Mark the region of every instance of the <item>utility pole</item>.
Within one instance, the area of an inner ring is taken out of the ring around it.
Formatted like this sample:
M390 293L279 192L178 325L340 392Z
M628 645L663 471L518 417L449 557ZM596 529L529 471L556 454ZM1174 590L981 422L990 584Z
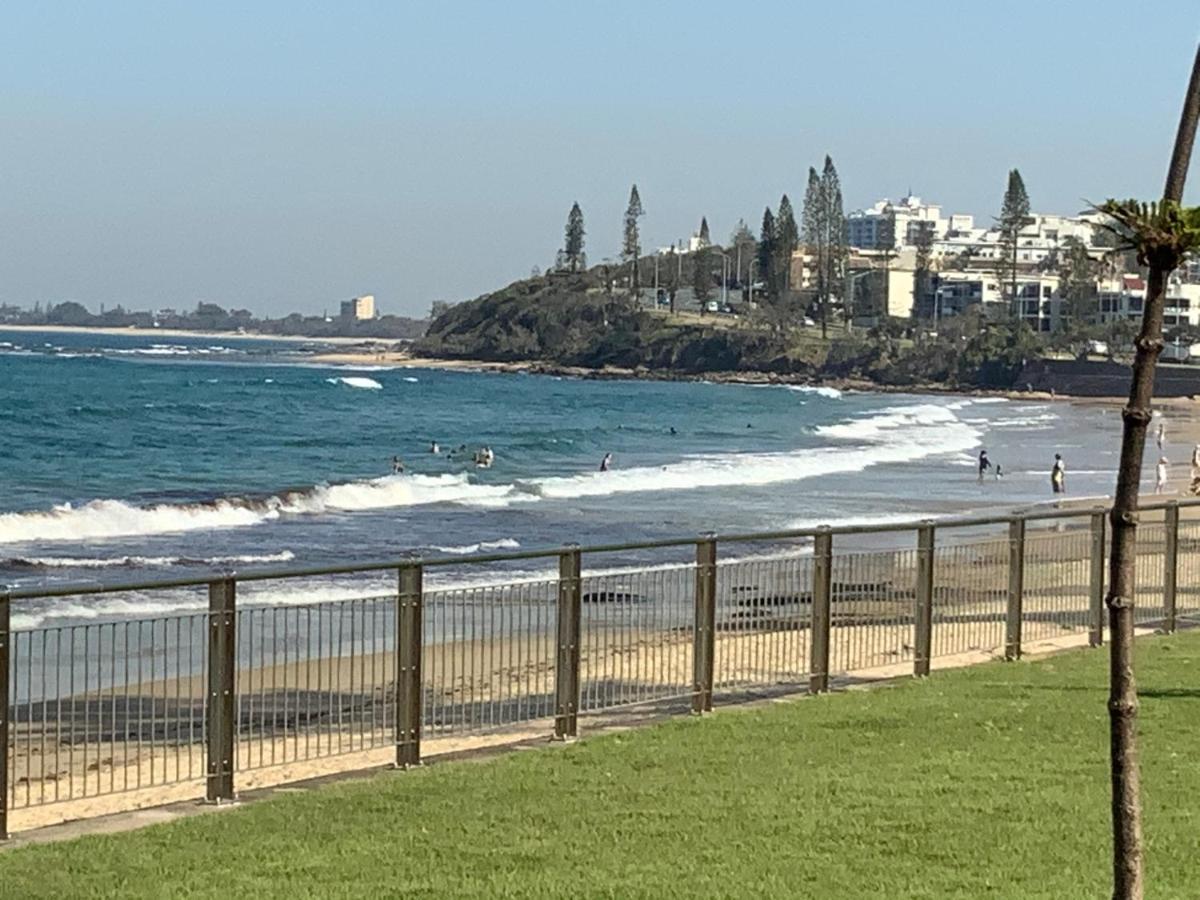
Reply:
M749 287L748 302L752 307L754 300L754 269L757 263L757 258L751 258L749 265Z

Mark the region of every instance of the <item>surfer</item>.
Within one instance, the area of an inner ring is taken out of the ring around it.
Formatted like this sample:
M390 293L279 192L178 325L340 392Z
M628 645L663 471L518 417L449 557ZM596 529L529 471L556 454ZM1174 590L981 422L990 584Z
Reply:
M1060 454L1055 453L1055 459L1050 476L1053 493L1058 494L1065 493L1065 465Z
M677 431L675 427L671 426L669 429L669 434L673 436L677 435Z
M599 471L602 472L606 472L610 469L612 458L612 452L607 452L601 461Z

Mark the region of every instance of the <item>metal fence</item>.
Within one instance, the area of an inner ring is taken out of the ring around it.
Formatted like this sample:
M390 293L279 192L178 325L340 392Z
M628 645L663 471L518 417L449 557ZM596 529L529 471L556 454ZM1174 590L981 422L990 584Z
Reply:
M110 811L95 800L132 792L131 806L204 795L212 803L233 798L239 784L267 772L275 784L308 776L304 763L341 758L344 770L378 763L380 752L399 767L420 763L423 745L455 749L477 736L540 731L563 739L577 734L581 716L646 705L705 712L717 697L736 699L772 691L827 690L839 680L928 674L933 665L959 665L997 654L1013 660L1034 644L1067 638L1097 646L1104 637L1105 510L1040 510L1025 515L744 535L451 558L409 559L336 568L223 573L197 578L0 592L0 687L9 699L0 728L0 833L9 831L9 812L72 803L71 816ZM1200 523L1179 515L1200 500L1146 506L1138 542L1136 619L1140 627L1173 630L1178 622L1200 624ZM10 608L60 597L192 590L197 612L10 630ZM333 601L274 606L239 601L239 591L265 581L391 571L395 588ZM471 587L426 586L426 576L440 569L538 559L557 562L556 576ZM630 551L661 554L655 564L593 571L591 561Z

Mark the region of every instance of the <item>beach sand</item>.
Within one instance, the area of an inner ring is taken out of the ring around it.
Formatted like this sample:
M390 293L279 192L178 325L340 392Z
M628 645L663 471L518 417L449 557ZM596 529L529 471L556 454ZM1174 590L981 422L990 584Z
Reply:
M204 796L203 708L204 679L198 676L131 683L65 698L60 709L18 708L12 724L15 802L9 822L13 831ZM390 649L361 647L342 656L283 662L265 655L239 669L235 784L240 791L388 764L394 760L395 659ZM556 639L548 624L535 631L427 646L423 651L424 757L548 737L553 728ZM612 621L585 623L580 648L580 709L584 733L591 719L616 722L625 710L665 703L676 712L687 705L693 689L691 628L659 625L644 605L613 604ZM947 668L983 662L1003 653L1008 569L1008 540L992 539L979 544L939 547L934 590L931 667ZM761 694L803 692L810 669L810 604L783 601L774 605L723 606L714 640L714 688L720 703ZM903 676L914 670L914 554L895 554L888 579L865 586L835 583L830 669L835 680L858 682ZM1088 531L1031 528L1026 543L1023 642L1026 653L1086 645L1090 623ZM1139 555L1139 626L1147 634L1161 617L1163 550L1161 530L1147 524ZM1186 615L1200 615L1200 525L1190 523L1184 530L1179 605Z

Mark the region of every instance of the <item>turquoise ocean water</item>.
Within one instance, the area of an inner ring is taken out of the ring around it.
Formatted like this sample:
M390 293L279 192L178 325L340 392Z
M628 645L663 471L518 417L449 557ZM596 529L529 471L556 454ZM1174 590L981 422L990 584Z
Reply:
M561 379L553 377L312 364L296 344L126 335L71 335L0 331L0 582L21 586L303 563L317 565L398 557L409 551L463 556L494 550L612 542L857 521L880 522L1017 506L1049 500L1048 470L1056 451L1067 459L1071 495L1104 496L1113 484L1119 427L1117 414L1068 404L964 397L843 393L826 388ZM32 603L20 610L19 624L166 611L198 602L183 591L175 598L129 596ZM263 588L262 602L294 602L357 589L334 581ZM984 446L1006 477L978 483L973 460ZM484 470L448 450L491 446L496 464ZM608 559L614 565L644 562L644 554ZM394 454L407 464L404 475L389 474ZM598 472L604 454L613 453L613 470Z

